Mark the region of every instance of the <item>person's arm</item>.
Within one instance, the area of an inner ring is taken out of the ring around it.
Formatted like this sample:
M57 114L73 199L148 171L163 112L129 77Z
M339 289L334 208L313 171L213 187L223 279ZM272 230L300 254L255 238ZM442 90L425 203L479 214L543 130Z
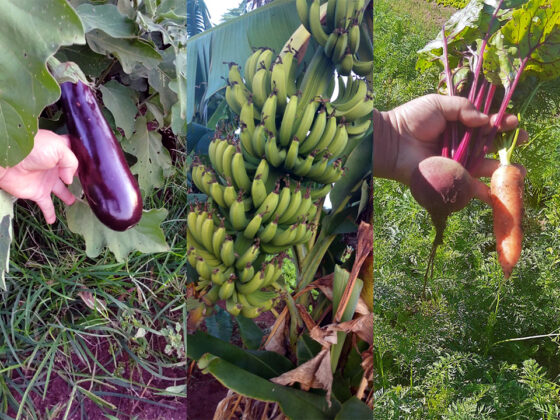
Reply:
M76 199L64 184L71 184L79 163L69 147L69 140L67 136L61 136L47 130L39 130L34 140L34 147L28 156L15 166L7 168L0 168L0 189L20 199L29 199L35 201L41 209L48 224L52 224L56 219L51 193L53 193L70 206Z

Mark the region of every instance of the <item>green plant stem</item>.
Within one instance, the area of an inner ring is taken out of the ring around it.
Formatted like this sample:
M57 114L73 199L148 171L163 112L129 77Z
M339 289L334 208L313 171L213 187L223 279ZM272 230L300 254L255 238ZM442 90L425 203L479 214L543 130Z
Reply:
M313 280L321 262L324 256L328 250L336 235L330 235L325 237L322 231L319 235L315 244L305 258L302 265L303 269L298 280L298 289L301 290L309 285Z

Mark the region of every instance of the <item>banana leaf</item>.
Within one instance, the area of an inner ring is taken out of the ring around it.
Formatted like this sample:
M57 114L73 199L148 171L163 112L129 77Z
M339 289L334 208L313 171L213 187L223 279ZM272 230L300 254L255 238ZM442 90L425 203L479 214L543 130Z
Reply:
M264 46L272 48L277 54L300 24L296 9L294 0L276 0L270 4L259 8L247 14L203 32L187 40L187 103L187 123L192 120L197 102L202 109L210 97L224 87L228 72L228 62L235 62L243 66L252 49ZM196 86L205 86L197 90Z

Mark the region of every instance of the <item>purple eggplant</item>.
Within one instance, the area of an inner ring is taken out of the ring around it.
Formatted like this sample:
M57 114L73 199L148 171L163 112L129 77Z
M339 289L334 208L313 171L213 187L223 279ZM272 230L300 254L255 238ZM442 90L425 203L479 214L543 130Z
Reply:
M67 125L70 136L71 148L79 161L78 175L88 202L95 215L104 225L116 231L123 231L132 227L138 223L142 215L142 199L137 181L130 171L123 152L112 130L103 115L93 92L88 85L81 82L76 83L64 82L61 86L63 107L65 111Z

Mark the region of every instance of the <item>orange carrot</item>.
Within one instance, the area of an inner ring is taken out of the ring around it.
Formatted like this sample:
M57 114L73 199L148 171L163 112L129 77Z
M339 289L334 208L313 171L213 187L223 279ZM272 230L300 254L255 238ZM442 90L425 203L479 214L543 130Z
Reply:
M491 195L493 211L494 231L499 262L506 278L509 278L513 269L520 257L522 246L523 233L521 224L523 213L523 181L524 175L522 171L519 167L512 165L501 165L493 174L491 178Z

